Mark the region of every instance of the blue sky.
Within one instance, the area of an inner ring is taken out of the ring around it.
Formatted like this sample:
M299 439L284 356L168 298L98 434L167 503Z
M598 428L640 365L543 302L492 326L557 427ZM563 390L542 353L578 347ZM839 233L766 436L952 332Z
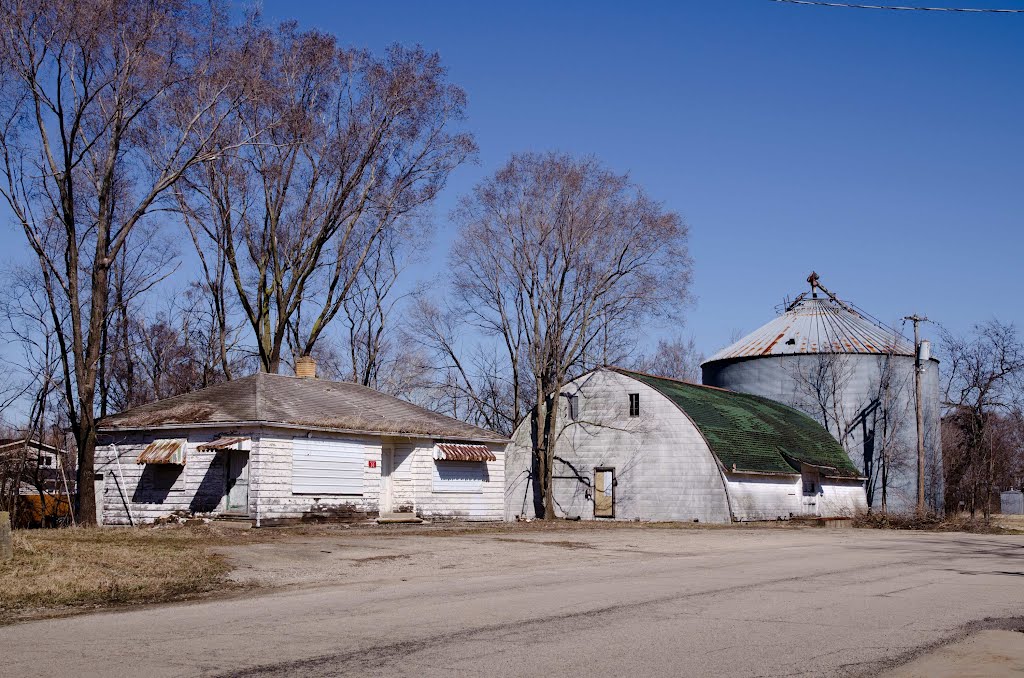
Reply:
M1024 15L978 15L838 9L785 5L765 0L689 0L681 2L343 2L262 2L267 22L290 19L337 34L343 42L378 50L395 41L439 51L452 79L469 93L469 125L480 146L479 164L458 169L438 204L435 248L413 275L429 280L444 268L451 234L446 216L457 198L516 151L553 149L595 155L616 170L627 171L654 196L684 216L691 228L695 301L682 332L695 334L699 348L710 355L740 330L749 331L771 318L784 296L801 292L812 268L827 286L887 322L912 312L925 313L956 331L992 317L1024 325L1022 250L1024 240ZM7 228L0 243L10 255L24 248L21 234ZM1017 0L959 1L960 6L1024 7Z
M977 15L837 9L786 5L763 0L690 0L682 2L439 2L299 3L267 0L263 6L267 21L290 18L338 34L344 42L379 50L390 42L417 43L440 52L452 79L469 92L469 122L481 149L479 165L458 170L438 205L438 243L420 273L427 278L442 267L450 240L447 213L456 198L515 151L555 149L596 155L611 167L626 172L690 223L696 300L686 328L708 354L725 344L736 330L750 330L769 319L784 296L802 291L806 275L815 268L826 285L886 322L920 311L959 331L991 316L1024 324L1022 256L1024 221L1024 15ZM987 6L1024 6L1012 0L991 0Z

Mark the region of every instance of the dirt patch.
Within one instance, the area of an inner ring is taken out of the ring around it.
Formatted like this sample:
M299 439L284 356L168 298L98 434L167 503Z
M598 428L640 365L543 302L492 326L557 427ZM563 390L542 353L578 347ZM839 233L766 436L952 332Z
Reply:
M985 630L974 633L960 640L925 653L913 660L884 674L885 678L999 678L1024 675L1024 633L1015 630Z
M496 537L493 541L513 543L522 543L535 545L561 547L572 550L587 549L594 549L593 545L586 542L562 540L553 541L549 540L516 539L514 538Z
M382 555L359 558L349 559L355 566L400 560L406 560L410 558L410 556L405 554L389 554L387 555Z

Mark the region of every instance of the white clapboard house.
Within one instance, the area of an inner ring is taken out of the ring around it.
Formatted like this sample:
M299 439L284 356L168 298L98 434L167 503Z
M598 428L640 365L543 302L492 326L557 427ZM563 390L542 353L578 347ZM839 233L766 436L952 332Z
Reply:
M599 368L569 383L560 395L554 454L553 495L557 516L569 518L715 522L789 519L798 516L838 517L866 509L865 483L836 439L810 417L771 399L613 368ZM530 422L520 424L506 453L506 519L542 515L543 507L535 505L538 477L533 463Z
M102 524L123 525L152 522L172 514L246 518L262 526L296 521L349 520L416 515L435 519L502 520L503 513L505 438L360 385L316 379L314 363L300 360L302 377L261 373L137 407L102 419L96 461L99 510Z

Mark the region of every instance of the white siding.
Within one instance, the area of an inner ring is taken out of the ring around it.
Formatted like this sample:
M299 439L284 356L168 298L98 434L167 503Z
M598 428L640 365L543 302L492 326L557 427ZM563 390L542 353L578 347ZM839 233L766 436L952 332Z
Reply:
M802 488L803 484L800 475L783 475L735 474L729 473L726 478L732 512L736 520L745 521L788 519L803 514L802 502L803 498Z
M433 487L434 459L434 439L317 434L313 445L321 456L345 458L343 484L335 478L313 494L293 491L293 458L297 443L294 430L253 428L244 430L230 429L181 430L173 436L188 438L187 461L181 478L170 491L147 491L143 476L144 466L135 465L135 458L153 438L170 436L166 432L155 435L136 434L105 438L97 449L97 471L104 473L102 507L105 524L128 524L128 505L135 523L150 522L178 511L212 516L223 510L225 485L223 455L195 450L197 445L223 435L247 435L252 441L249 462L249 490L250 516L267 524L291 520L359 520L377 517L381 486L381 445L394 446L395 467L392 479L393 507L397 510L413 511L427 519L501 520L503 515L504 477L504 445L490 445L498 461L488 462L481 486L474 492L435 492ZM303 436L298 443L301 451L311 441ZM362 451L358 459L351 453L355 446Z
M577 420L569 421L563 397L555 453L557 458L553 482L557 515L594 519L592 493L595 467L615 468L615 519L625 519L730 522L730 516L724 486L717 463L696 427L669 399L643 383L611 371L599 370L578 379L563 390L579 395ZM506 520L521 515L534 516L533 491L529 479L531 460L530 426L528 420L518 428L506 453ZM640 416L629 417L629 393L640 395Z
M815 494L804 495L801 476L776 476L736 474L728 473L727 482L733 512L737 520L747 521L787 519L803 515L823 517L849 517L867 508L862 481L822 478Z
M213 515L224 508L225 475L224 455L217 455L214 451L197 451L198 445L224 435L250 436L255 433L250 430L228 429L206 429L192 431L127 434L101 436L96 453L96 471L103 474L102 495L97 496L98 514L102 515L103 523L110 525L129 525L129 507L131 512L131 522L147 523L175 512L182 512L200 515ZM154 489L147 474L147 465L136 464L136 458L151 441L170 437L187 438L186 461L181 474L169 490ZM250 488L250 504L252 504L252 493Z
M723 472L700 432L672 401L647 385L616 372L600 369L576 380L564 388L562 393L578 395L578 416L574 422L567 416L566 398L561 398L553 483L556 515L594 520L593 501L594 469L601 467L614 468L616 476L614 518L625 519L718 522L785 519L804 514L830 516L850 515L865 507L863 486L857 481L822 479L817 493L804 496L800 475L766 475ZM531 475L531 449L530 426L528 420L518 428L506 453L506 519L536 515ZM640 416L629 417L629 393L640 395Z
M867 511L866 495L862 481L850 480L822 479L821 494L819 501L819 515L826 517L834 517L843 516L850 517L859 512Z
M292 446L292 493L301 494L362 495L364 489L363 467L366 463L368 445L360 441L322 438L295 437Z

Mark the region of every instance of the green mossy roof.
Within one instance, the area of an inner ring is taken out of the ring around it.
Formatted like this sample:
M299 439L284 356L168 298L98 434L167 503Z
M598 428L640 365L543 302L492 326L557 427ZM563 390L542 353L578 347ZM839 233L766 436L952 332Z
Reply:
M766 398L623 370L617 371L648 385L667 397L686 413L705 437L712 451L726 468L752 472L792 474L799 471L799 464L794 465L786 459L835 469L834 475L855 477L859 475L841 445L816 421L802 412Z

